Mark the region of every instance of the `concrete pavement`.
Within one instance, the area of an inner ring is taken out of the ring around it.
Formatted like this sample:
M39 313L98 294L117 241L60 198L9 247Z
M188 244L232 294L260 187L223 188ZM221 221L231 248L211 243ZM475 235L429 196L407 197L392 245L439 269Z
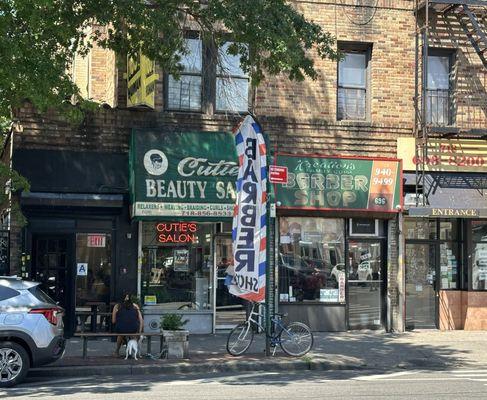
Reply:
M487 370L471 369L456 369L445 371L405 371L397 372L370 370L326 371L302 371L214 373L192 374L136 376L57 378L31 378L21 385L0 392L0 398L19 399L43 398L84 399L90 400L99 399L131 399L150 400L158 398L186 400L219 399L249 400L249 398L270 400L293 399L321 400L326 398L337 399L406 399L437 400L485 399Z
M80 339L71 339L68 344L65 357L52 365L32 370L30 375L35 377L46 376L68 376L162 374L254 371L344 370L357 369L372 369L391 370L417 368L449 369L463 367L487 368L487 332L449 331L424 330L396 334L374 331L359 331L332 333L315 333L315 342L313 350L307 356L297 359L286 357L279 348L274 357L264 357L264 335L256 335L254 342L248 352L244 356L235 358L226 353L226 334L206 335L190 335L190 359L186 360L142 359L137 361L111 357L115 344L108 340L90 341L88 348L88 359L81 358L82 345ZM153 354L159 346L153 342Z

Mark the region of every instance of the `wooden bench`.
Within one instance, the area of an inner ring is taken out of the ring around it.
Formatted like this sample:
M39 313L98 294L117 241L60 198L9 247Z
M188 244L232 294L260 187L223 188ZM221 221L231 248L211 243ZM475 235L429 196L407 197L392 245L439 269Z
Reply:
M130 335L122 335L118 333L104 333L102 332L98 333L84 332L74 334L74 337L82 338L83 342L83 358L87 358L87 350L88 340L91 338L116 337L119 336L138 336L138 334ZM162 354L164 347L164 337L162 332L151 332L149 333L142 333L142 335L146 337L147 343L147 353L150 354L151 352L151 341L152 337L160 337L160 354Z

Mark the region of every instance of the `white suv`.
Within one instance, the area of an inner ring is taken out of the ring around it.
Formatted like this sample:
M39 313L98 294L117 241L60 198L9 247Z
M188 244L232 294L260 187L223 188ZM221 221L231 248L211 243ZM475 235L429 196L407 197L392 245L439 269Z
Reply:
M35 282L25 281L15 277L0 277L0 387L8 387L13 386L22 381L25 377L29 368L39 366L55 361L64 354L65 344L63 324L62 320L63 310L48 296L38 287L39 283Z

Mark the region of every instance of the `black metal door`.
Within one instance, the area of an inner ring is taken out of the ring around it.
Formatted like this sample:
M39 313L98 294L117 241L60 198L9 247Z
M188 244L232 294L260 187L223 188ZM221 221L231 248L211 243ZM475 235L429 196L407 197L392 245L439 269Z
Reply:
M9 238L9 230L0 230L0 276L5 275L9 275L10 271L9 264L10 253L9 252L10 245Z
M66 333L69 335L72 333L74 325L74 309L73 294L75 293L74 286L73 262L74 258L74 250L73 237L69 235L49 236L45 235L33 236L32 276L35 281L40 282L43 290L60 305L66 310L64 321Z

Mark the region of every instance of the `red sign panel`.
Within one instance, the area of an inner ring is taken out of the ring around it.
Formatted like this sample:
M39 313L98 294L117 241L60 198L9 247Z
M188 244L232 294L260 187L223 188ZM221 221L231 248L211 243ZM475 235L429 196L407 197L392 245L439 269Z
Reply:
M106 245L106 235L100 234L92 234L87 236L87 247L105 247Z
M287 184L288 182L288 168L283 166L271 165L269 167L269 179L271 183Z

